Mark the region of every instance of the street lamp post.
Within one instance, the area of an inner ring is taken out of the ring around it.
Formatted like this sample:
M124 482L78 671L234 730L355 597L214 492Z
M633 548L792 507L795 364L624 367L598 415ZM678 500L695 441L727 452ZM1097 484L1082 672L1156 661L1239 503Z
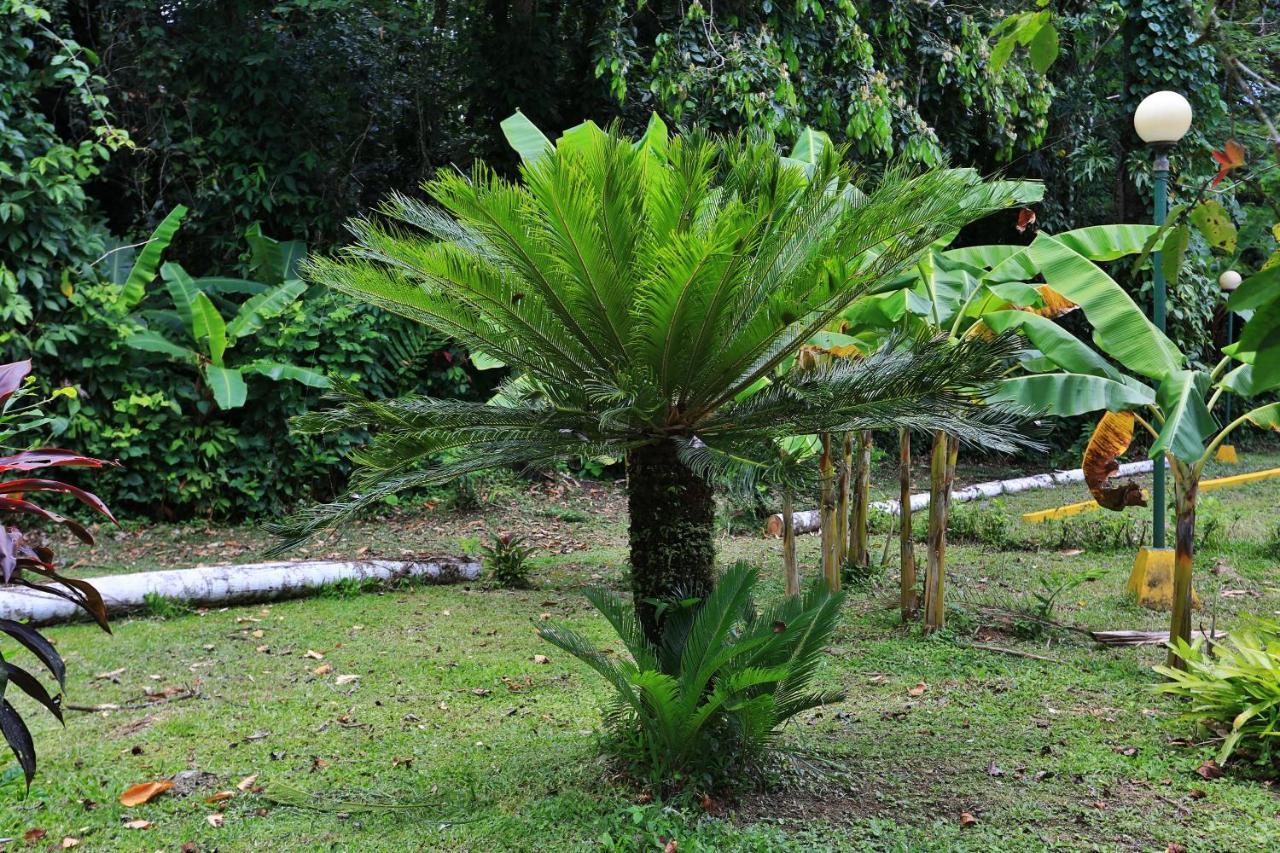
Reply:
M1167 211L1167 196L1169 169L1168 152L1189 130L1192 118L1192 107L1182 95L1169 91L1160 91L1147 96L1139 105L1134 115L1134 127L1139 136L1153 149L1154 221L1157 226L1164 224ZM1153 467L1153 548L1165 549L1166 476L1164 460L1160 459ZM1161 260L1161 252L1153 252L1153 322L1163 333L1166 329L1166 287Z
M1243 280L1240 273L1234 270L1226 270L1220 276L1218 282L1225 295L1229 297L1231 293L1237 289ZM1237 456L1234 447L1228 444L1222 444L1216 454L1216 459L1221 462L1233 463L1237 462ZM1228 309L1226 313L1225 346L1230 346L1234 341L1234 312ZM1223 423L1232 423L1233 395L1229 392L1225 392L1223 403Z

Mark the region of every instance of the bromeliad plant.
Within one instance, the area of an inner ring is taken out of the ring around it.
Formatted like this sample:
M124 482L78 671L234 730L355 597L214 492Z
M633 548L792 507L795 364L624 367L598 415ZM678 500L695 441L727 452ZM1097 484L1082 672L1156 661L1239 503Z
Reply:
M842 594L830 592L822 578L814 578L802 595L789 596L762 612L756 609L751 596L757 582L757 570L739 563L726 571L714 590L705 599L684 595L661 602L666 614L659 637L649 638L626 599L601 588L586 594L621 639L630 659L604 654L577 633L555 624L538 628L542 638L577 657L605 678L616 692L607 716L618 752L657 789L678 787L687 780L714 785L756 766L775 740L777 728L800 712L844 698L838 691L816 689L813 684L823 648L828 644L839 617Z
M432 326L507 364L516 375L502 390L501 404L415 398L374 402L343 385L337 409L302 417L296 427L309 433L367 427L375 437L354 459L360 465L350 497L305 512L280 529L295 543L400 489L441 483L490 467L546 463L568 457L625 456L628 468L631 578L641 625L653 641L660 637L657 604L678 589L703 598L713 586L714 502L710 476L743 467L758 468L776 454L774 438L815 433L933 424L990 446L1014 447L1010 413L979 405L1014 349L1007 338L948 341L923 338L849 362L775 377L776 368L856 301L888 283L940 237L1011 202L1009 193L969 172L943 170L912 174L895 167L865 193L836 149L807 165L780 156L771 141L757 137L713 138L696 132L672 138L658 122L637 142L587 124L565 133L554 146L534 130L517 146L526 153L520 181L505 180L481 165L468 175L446 170L424 188L438 208L401 195L388 200L377 217L352 223L357 242L335 258L312 258L306 269L313 280Z
M179 205L161 224L128 270L126 256L113 255L110 271L122 288L114 306L118 312L133 311L134 324L124 342L134 349L163 354L197 369L219 410L243 407L248 395L245 374L259 375L276 381L288 379L316 388L329 387L324 375L302 366L261 359L250 359L231 364L229 358L237 344L258 333L269 320L280 315L302 295L307 286L297 275L297 264L305 253L305 245L299 241L277 241L263 235L258 225L251 226L246 233L253 260L251 266L260 281L221 277L192 278L178 263L161 263L162 255L175 234L187 209ZM172 310L141 308L158 270L173 306ZM248 295L241 304L230 299L233 295ZM230 321L223 318L223 310L235 311Z
M1248 398L1280 387L1280 370L1266 363L1232 365L1231 356L1224 357L1211 371L1197 370L1171 340L1158 330L1117 283L1064 236L1039 235L1015 260L1029 280L1038 274L1050 288L1078 306L1092 326L1095 350L1050 320L1030 312L1000 311L984 314L983 322L997 333L1019 328L1039 351L1026 365L1044 371L1006 379L994 399L1062 417L1105 411L1085 456L1087 481L1100 506L1117 511L1143 501L1140 492L1132 486L1109 487L1107 480L1117 467L1114 460L1128 448L1137 424L1152 435L1150 456L1158 462L1166 459L1173 474L1176 512L1174 591L1170 637L1188 643L1191 635L1192 582L1197 494L1204 467L1227 437L1243 424L1280 430L1280 403L1257 406L1222 427L1212 414L1216 404L1227 391ZM1108 240L1114 252L1102 253L1107 259L1137 252L1142 229L1136 226L1103 226L1088 230L1097 241ZM1184 660L1171 650L1168 666L1181 667ZM1259 319L1255 316L1244 329L1243 339ZM1123 238L1121 228L1131 231L1133 239Z
M109 632L104 602L91 583L58 574L51 549L29 541L15 524L20 517L34 517L66 528L78 538L92 545L94 537L86 527L33 501L32 494L67 494L114 522L111 513L99 498L84 489L43 476L31 476L32 471L65 466L100 468L111 463L55 448L22 449L0 457L0 585L15 584L65 598L88 612L103 629ZM11 702L4 696L10 685L21 690L62 720L61 696L53 696L33 674L0 656L0 730L14 753L29 787L36 771L36 754L32 736ZM37 404L19 403L28 392L23 386L32 366L29 361L0 365L0 452L13 450L20 434L37 430L47 422ZM55 648L38 632L23 623L0 618L0 631L30 651L63 686L66 668Z

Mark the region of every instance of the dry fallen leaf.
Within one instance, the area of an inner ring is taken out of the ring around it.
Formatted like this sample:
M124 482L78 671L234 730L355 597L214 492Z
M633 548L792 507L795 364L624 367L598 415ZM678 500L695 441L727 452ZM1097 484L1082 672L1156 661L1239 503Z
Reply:
M135 819L124 823L125 828L143 830L151 828L154 824L150 821L141 819Z
M118 681L118 677L127 670L123 667L116 670L98 673L94 676L93 680L107 680Z
M316 667L312 670L313 674L322 676L332 671L332 666L326 663Z
M351 683L359 679L359 674L343 674L337 676L334 683L338 685L343 685Z
M959 820L961 827L967 827L975 824L978 822L976 817L971 812L963 812L960 816Z
M490 690L483 688L473 688L471 692L475 695L480 697L486 696L490 694Z
M225 819L223 813L213 813L206 816L206 820L211 827L218 828L223 826Z
M305 654L305 657L310 658L317 660L323 660L325 656L323 653L314 650L308 649Z
M59 844L60 849L67 849L78 846L80 843L80 839L66 835Z
M262 653L269 652L270 645L264 644L256 647L256 651Z
M550 659L545 655L539 654L535 654L532 659L534 663L539 664L550 664Z
M1067 548L1058 552L1062 556L1076 556L1082 554L1084 550L1077 548Z
M250 633L253 638L264 638L264 629L256 629Z
M1206 760L1195 772L1207 780L1221 778L1224 774L1222 768L1213 760Z
M223 790L225 791L220 791L206 798L206 802L211 804L235 797L235 792L230 790Z
M1207 796L1207 792L1202 789L1192 789L1188 791L1188 795L1191 799L1196 800L1205 798Z
M162 780L136 784L121 794L119 800L125 807L132 807L146 803L155 797L173 788L174 782L167 780Z
M237 784L237 790L244 791L252 787L259 775L256 773L245 777Z
M916 684L915 686L908 689L908 694L913 697L917 697L923 695L928 689L928 685L922 681Z
M26 831L23 836L24 840L28 843L33 843L42 839L47 835L47 830L40 828L33 828Z

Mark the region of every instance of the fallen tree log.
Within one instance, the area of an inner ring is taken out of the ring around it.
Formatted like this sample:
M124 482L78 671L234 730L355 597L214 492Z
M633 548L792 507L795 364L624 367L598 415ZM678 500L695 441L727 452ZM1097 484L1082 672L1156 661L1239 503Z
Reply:
M1090 635L1098 644L1106 646L1116 646L1163 645L1169 642L1170 635L1168 631L1111 630L1113 631L1090 631ZM1223 631L1215 631L1211 640L1216 641L1226 639L1229 633ZM1200 636L1208 638L1208 632L1202 632Z
M1023 477L980 483L954 490L951 497L952 502L968 502L1039 489L1050 488L1069 483L1083 482L1083 469L1070 469ZM821 520L819 510L798 511L793 514L794 530L798 534L820 531ZM1151 472L1153 463L1150 459L1120 465L1115 477L1120 477ZM765 536L781 537L782 529L782 514L775 514L766 519ZM870 503L871 508L896 516L899 511L899 500L887 500ZM929 506L929 492L919 492L910 497L910 509L915 513Z
M127 574L89 579L101 594L110 615L143 609L150 594L196 606L217 606L274 600L308 595L324 585L345 580L395 581L402 579L435 584L454 583L475 580L480 575L480 562L472 558L435 557L412 560L306 561L231 565ZM35 626L83 618L84 612L64 598L21 587L0 588L0 618L28 621Z

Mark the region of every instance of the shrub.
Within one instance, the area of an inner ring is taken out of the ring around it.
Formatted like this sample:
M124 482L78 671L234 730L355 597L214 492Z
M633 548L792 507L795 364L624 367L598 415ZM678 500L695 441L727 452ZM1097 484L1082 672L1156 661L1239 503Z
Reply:
M528 561L535 549L525 545L523 539L510 533L502 533L495 536L491 543L480 550L494 586L510 589L524 589L531 586Z
M112 463L56 448L39 447L0 456L0 585L14 584L61 597L84 609L109 633L105 603L94 587L86 581L58 574L51 549L29 541L18 528L9 523L10 518L34 517L63 527L88 544L93 544L93 536L84 525L51 511L31 500L32 495L66 494L114 522L106 505L95 494L45 476L28 476L33 472L56 467L102 468ZM61 696L53 696L33 674L0 656L0 731L14 753L28 786L34 777L36 758L33 740L21 716L5 696L7 686L14 685L62 720ZM44 429L49 421L38 403L16 404L31 391L25 382L31 368L30 361L0 365L0 448L30 447L19 435ZM62 686L65 681L65 664L52 644L28 625L0 618L0 631L28 649ZM9 480L7 473L12 472L17 476Z
M610 683L617 693L606 717L612 731L612 745L621 758L657 788L678 787L687 781L716 785L758 767L779 725L800 712L844 697L840 692L816 690L811 686L822 652L837 625L843 596L830 593L818 577L801 596L784 599L760 613L750 597L759 577L755 569L739 563L728 570L705 600L676 598L656 604L664 615L659 643L649 643L628 600L601 588L588 591L587 597L616 630L631 659L614 660L576 633L554 624L539 628L540 636L588 664Z
M1252 753L1259 764L1273 764L1280 755L1280 690L1280 622L1259 617L1246 617L1241 627L1232 630L1229 639L1211 646L1201 638L1189 645L1179 638L1169 645L1186 666L1186 671L1163 665L1154 669L1171 680L1155 687L1157 691L1189 700L1191 706L1181 717L1214 734L1222 742L1216 759L1222 764L1238 750Z

